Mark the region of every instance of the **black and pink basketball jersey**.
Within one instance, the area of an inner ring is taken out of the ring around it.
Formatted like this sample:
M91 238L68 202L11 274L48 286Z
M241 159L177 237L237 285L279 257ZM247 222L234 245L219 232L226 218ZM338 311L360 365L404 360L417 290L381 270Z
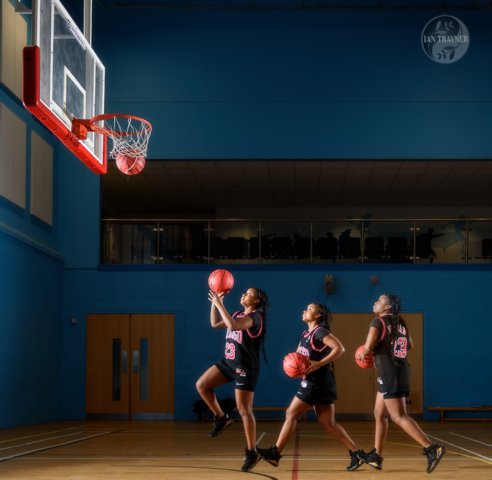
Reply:
M239 368L249 370L258 370L260 366L259 352L260 352L262 337L264 333L263 317L260 309L246 315L253 319L253 326L246 330L232 330L228 328L226 333L225 354L225 362L232 368ZM245 316L245 312L236 312L231 316L234 318L240 318Z
M409 345L409 338L410 336L408 330L403 323L398 322L398 332L395 339L391 341L391 315L377 316L370 324L375 327L380 331L380 337L374 349L374 354L392 356L399 359L405 359L407 356Z
M319 361L331 353L331 348L323 343L323 338L330 334L330 332L327 328L317 325L312 331L306 330L301 334L301 338L296 351L301 354L308 356L310 360ZM326 378L327 372L330 368L330 365L325 365L311 374L307 375L307 380L314 381L321 381Z

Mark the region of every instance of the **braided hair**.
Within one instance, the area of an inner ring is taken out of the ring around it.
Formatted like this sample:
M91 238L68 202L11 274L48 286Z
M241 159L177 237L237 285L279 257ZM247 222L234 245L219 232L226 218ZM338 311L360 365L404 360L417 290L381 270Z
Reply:
M331 326L332 316L330 309L325 305L320 303L314 303L314 305L316 305L320 319L318 323L321 326L329 330L331 330Z
M402 325L408 332L408 328L404 319L400 316L400 312L402 307L400 298L398 296L391 294L383 294L388 300L387 306L388 304L390 307L390 311L388 312L391 316L390 323L391 327L391 331L390 336L391 342L394 342L398 334L399 326Z
M267 293L263 290L255 287L251 288L256 292L258 299L259 299L258 308L262 308L265 313L269 306L269 299Z
M261 311L263 323L263 334L261 337L261 346L265 362L267 362L267 359L264 344L267 328L267 321L266 323L267 315L267 310L269 307L269 299L267 293L263 290L256 287L251 287L256 293L259 300L256 309Z

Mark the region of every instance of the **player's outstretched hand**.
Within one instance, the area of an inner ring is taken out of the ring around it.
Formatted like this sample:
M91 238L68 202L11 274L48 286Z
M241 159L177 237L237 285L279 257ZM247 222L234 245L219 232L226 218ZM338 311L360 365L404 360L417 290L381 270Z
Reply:
M224 292L219 294L210 290L209 289L208 297L212 304L217 307L219 305L223 303Z

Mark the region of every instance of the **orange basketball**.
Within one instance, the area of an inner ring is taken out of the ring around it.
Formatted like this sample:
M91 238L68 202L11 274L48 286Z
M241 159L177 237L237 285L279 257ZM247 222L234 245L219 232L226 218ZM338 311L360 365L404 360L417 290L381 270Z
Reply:
M127 175L134 175L140 173L143 169L145 165L145 159L143 156L133 157L128 156L121 153L117 155L115 160L117 168L123 173Z
M364 361L359 361L358 356L363 352L365 345L360 345L357 349L355 353L355 361L358 366L362 368L373 368L374 366L374 356L372 352L367 355L366 356Z
M283 360L283 369L287 376L294 378L299 378L303 376L310 365L309 359L308 357L297 352L293 352L286 354Z
M234 285L234 278L231 272L227 270L223 269L217 269L212 272L209 276L208 281L209 289L216 293L222 293L226 294L230 292Z

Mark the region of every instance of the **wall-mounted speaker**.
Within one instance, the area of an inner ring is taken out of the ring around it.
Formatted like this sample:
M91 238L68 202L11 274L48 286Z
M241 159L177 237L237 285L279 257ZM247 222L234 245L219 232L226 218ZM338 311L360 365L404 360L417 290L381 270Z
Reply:
M332 274L325 274L324 281L324 290L326 294L331 294L334 292L335 288L335 280Z

